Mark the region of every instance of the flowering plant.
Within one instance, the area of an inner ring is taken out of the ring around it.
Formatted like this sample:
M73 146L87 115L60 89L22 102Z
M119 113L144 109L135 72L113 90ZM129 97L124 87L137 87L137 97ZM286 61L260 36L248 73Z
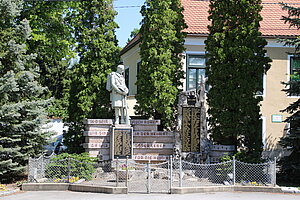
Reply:
M61 178L63 179L58 178L53 181L56 183L60 183L61 182L65 183L66 182L73 183L78 181L79 179L79 177L68 177L70 178L67 177L65 178Z
M0 191L6 191L7 189L7 187L5 185L1 184L0 185Z
M125 169L131 170L135 169L131 167L129 167L128 168L126 164L123 164L120 166L121 170L127 170Z

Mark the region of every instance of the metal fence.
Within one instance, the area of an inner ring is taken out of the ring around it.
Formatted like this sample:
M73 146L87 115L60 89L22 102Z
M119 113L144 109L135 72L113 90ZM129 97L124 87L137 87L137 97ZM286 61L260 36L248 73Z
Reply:
M104 186L123 187L127 187L129 192L142 193L169 193L171 188L176 187L197 187L219 185L259 186L272 186L276 185L276 160L260 164L253 164L245 163L235 160L214 164L199 164L178 160L170 159L161 163L149 163L151 162L141 163L126 159L118 159L111 161L104 161L96 163L86 163L70 158L58 160L53 157L41 157L37 159L29 159L29 169L28 182L54 182L59 183L64 182L76 184L99 185Z

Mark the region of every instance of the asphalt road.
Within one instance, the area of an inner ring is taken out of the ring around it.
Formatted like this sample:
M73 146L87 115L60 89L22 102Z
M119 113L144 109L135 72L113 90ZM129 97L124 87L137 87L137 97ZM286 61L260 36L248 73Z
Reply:
M119 195L111 194L89 193L63 191L43 192L40 191L36 192L21 192L17 193L7 196L0 197L1 200L99 200L103 199L108 200L128 200L126 199L135 200L300 200L300 194L291 194L257 193L235 192L202 193L194 194L188 194L180 195L176 194L171 195L167 194L123 194Z

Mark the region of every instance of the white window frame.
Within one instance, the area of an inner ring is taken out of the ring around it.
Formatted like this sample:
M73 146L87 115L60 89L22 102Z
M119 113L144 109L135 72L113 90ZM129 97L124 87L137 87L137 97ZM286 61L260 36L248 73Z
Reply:
M266 125L266 117L262 116L261 115L262 125L262 137L263 149L266 149L267 147L267 140Z
M184 89L186 92L188 88L188 76L187 78L188 72L188 57L189 55L198 56L205 56L206 52L202 51L187 51L183 54L185 57L185 63L184 63L186 78L185 76Z

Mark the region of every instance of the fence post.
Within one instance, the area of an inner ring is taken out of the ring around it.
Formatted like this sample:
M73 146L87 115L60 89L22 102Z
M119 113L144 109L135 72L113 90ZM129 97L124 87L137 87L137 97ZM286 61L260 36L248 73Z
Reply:
M236 160L234 155L233 158L233 185L236 185Z
M28 168L27 166L28 174L27 181L29 184L30 180L30 175L31 177L30 169L31 165L30 167L31 163L31 158L29 155L28 162Z
M170 193L171 193L173 178L172 179L173 170L173 159L172 161L173 158L171 154L169 162L169 181Z
M150 165L150 160L148 160L147 167L147 178L148 176L147 184L148 188L147 186L147 193L150 194L150 188L151 190L150 186L150 182L151 184L150 179L151 172Z
M182 171L182 160L180 155L179 160L179 187L182 187L182 174L183 176Z
M116 161L116 187L118 187L119 177L119 159L117 156Z
M128 156L126 156L126 176L125 187L128 187L128 181L129 175L128 172L129 174L128 170L128 166L129 168L128 163Z
M42 174L42 177L40 177L38 176L38 173L37 173L37 178L44 178L45 172L44 172L44 154L41 155L41 174ZM38 171L37 172L38 172Z
M277 182L276 177L276 169L277 161L277 157L275 157L274 160L274 172L272 173L274 173L273 177L274 175L273 180L273 186L276 187L276 180Z
M68 183L70 183L71 167L70 158L69 154L68 157L68 176L67 174L68 179Z

